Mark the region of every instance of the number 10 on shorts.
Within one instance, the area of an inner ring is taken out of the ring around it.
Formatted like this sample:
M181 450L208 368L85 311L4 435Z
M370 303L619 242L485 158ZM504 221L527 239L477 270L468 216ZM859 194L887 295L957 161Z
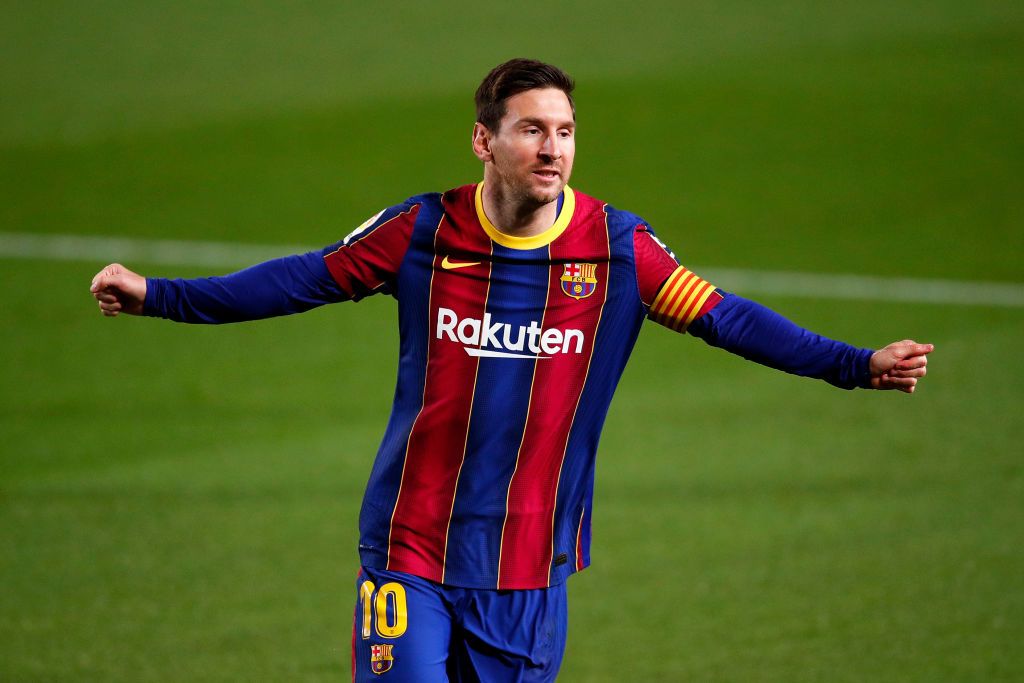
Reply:
M359 588L359 601L362 617L361 639L369 639L375 631L382 638L398 638L406 632L408 625L408 617L406 591L401 584L394 582L385 583L378 590L372 581L364 581Z

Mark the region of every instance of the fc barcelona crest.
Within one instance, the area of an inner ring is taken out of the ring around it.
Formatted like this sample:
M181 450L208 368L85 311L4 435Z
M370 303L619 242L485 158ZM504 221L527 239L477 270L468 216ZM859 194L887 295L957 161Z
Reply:
M373 644L371 647L371 654L370 661L371 669L374 674L382 674L390 670L394 662L394 658L392 652L394 646L390 644Z
M560 279L562 291L567 295L578 300L589 296L595 292L598 281L596 275L597 264L583 263L565 263L563 273Z

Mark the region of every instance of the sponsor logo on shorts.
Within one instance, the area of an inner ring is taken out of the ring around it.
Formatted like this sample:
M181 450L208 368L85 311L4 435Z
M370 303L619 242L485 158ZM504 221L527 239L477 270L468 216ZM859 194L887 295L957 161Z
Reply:
M392 668L394 662L393 649L394 646L390 644L371 644L371 656L370 661L371 671L375 674L382 674L388 671Z

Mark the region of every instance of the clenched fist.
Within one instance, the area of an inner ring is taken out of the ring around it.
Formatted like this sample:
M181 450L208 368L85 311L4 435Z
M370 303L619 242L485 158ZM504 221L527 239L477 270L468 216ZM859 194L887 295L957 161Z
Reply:
M100 271L92 280L90 291L98 303L99 308L105 316L114 317L122 312L133 315L141 315L147 290L146 279L121 265L114 262Z
M908 393L913 393L919 379L925 376L927 369L927 355L934 350L933 344L921 344L909 339L890 344L874 353L870 360L871 382L872 388L886 390L894 389Z

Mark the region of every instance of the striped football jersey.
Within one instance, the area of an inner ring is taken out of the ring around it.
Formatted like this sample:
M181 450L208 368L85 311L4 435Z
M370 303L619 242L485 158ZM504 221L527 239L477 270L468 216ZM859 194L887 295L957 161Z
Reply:
M556 584L589 564L595 459L601 429L615 388L645 317L680 332L723 299L713 286L681 266L642 219L565 187L556 222L544 234L520 238L499 232L483 211L482 184L414 197L375 216L340 243L323 250L324 263L341 290L352 300L383 291L396 297L399 309L400 361L392 413L369 480L360 515L360 556L364 566L410 573L439 583L472 588L531 589Z

